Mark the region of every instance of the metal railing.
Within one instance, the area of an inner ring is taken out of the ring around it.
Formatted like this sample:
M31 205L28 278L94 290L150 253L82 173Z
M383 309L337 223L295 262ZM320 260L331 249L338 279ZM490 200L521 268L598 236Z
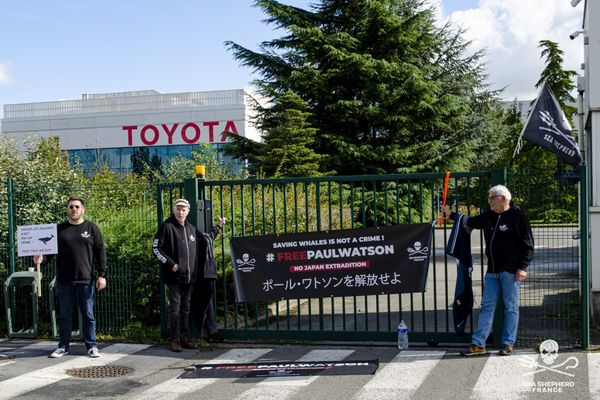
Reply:
M200 92L174 93L163 94L159 93L149 94L143 91L140 96L133 92L104 94L93 97L87 96L80 100L70 100L32 103L18 104L4 104L4 119L47 117L71 114L119 112L147 110L167 109L176 108L186 108L211 107L229 105L244 105L245 95L244 90L236 89L234 90L227 90Z
M469 336L457 336L453 330L451 305L453 301L456 268L445 254L446 229L436 229L432 245L433 250L426 293L310 299L291 299L271 304L265 302L237 303L233 295L230 261L228 255L228 238L232 236L247 236L332 230L406 223L430 222L438 216L444 173L429 174L332 177L199 182L198 193L211 202L213 214L226 217L225 238L216 241L218 263L220 267L217 301L224 335L237 338L257 339L354 340L394 341L396 326L402 318L409 324L412 340L435 342L464 342L469 340ZM453 174L452 197L460 204L466 204L468 212L478 212L486 202L490 179L489 172ZM483 275L482 252L476 276Z

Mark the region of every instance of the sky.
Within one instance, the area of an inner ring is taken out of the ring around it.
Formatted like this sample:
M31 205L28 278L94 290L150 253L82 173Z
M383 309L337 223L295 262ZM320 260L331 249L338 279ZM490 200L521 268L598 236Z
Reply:
M61 100L80 99L82 94L145 90L151 89L167 93L247 88L256 76L250 68L240 66L224 45L224 41L232 41L255 51L261 42L280 37L283 33L264 23L265 14L253 6L254 0L53 0L1 0L0 5L0 105ZM502 94L503 99L529 100L536 96L535 85L544 66L537 47L540 40L547 39L557 42L564 53L564 68L574 70L581 75L580 65L583 61L583 35L571 41L568 36L582 26L584 1L574 9L568 0L430 0L437 10L437 17L440 24L450 20L453 26L465 28L465 39L472 41L471 51L486 49L485 63L488 81L493 89L505 88ZM314 0L279 0L283 3L308 8Z

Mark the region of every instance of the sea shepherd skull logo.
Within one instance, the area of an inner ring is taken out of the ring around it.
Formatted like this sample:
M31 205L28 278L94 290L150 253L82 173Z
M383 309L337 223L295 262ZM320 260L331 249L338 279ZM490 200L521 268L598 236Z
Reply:
M412 261L422 261L426 259L427 259L428 252L429 250L427 246L423 246L421 242L417 241L415 241L413 245L413 247L409 247L406 249L409 255L408 258Z
M557 365L553 365L557 360L559 355L558 354L559 346L557 342L553 340L546 340L540 344L540 356L544 364L540 364L533 359L526 356L519 357L519 362L524 366L536 370L523 375L533 375L543 371L549 371L573 377L575 375L566 371L578 367L578 361L576 357L572 356L568 358L563 362ZM560 370L564 367L564 371Z
M249 272L253 270L255 266L256 260L255 258L250 258L250 256L248 253L244 253L241 259L239 258L236 259L236 263L239 271L245 272Z

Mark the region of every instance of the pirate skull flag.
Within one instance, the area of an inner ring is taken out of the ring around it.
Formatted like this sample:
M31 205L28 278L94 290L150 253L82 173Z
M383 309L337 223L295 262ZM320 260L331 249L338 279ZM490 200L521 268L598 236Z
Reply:
M524 138L543 147L548 150L556 154L557 158L566 163L576 166L580 165L582 161L581 153L576 140L572 134L572 129L565 115L558 102L547 83L545 82L518 140L517 147L513 156L517 154L520 150L522 145L521 138Z

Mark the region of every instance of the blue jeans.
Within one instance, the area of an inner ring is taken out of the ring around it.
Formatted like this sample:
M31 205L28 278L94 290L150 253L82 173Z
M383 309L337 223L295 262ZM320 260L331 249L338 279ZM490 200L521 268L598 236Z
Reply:
M92 284L70 283L57 283L57 288L59 311L59 347L69 350L72 333L73 307L78 307L83 319L83 337L85 345L88 350L93 347L97 347L96 338L96 323L93 311L93 301L94 287Z
M516 280L516 275L506 272L499 273L486 273L484 283L484 287L478 322L478 326L472 337L472 344L485 348L487 339L492 329L494 314L499 295L501 294L504 304L504 320L502 336L502 343L505 345L514 345L517 334L519 314L518 297L518 293L521 282Z

